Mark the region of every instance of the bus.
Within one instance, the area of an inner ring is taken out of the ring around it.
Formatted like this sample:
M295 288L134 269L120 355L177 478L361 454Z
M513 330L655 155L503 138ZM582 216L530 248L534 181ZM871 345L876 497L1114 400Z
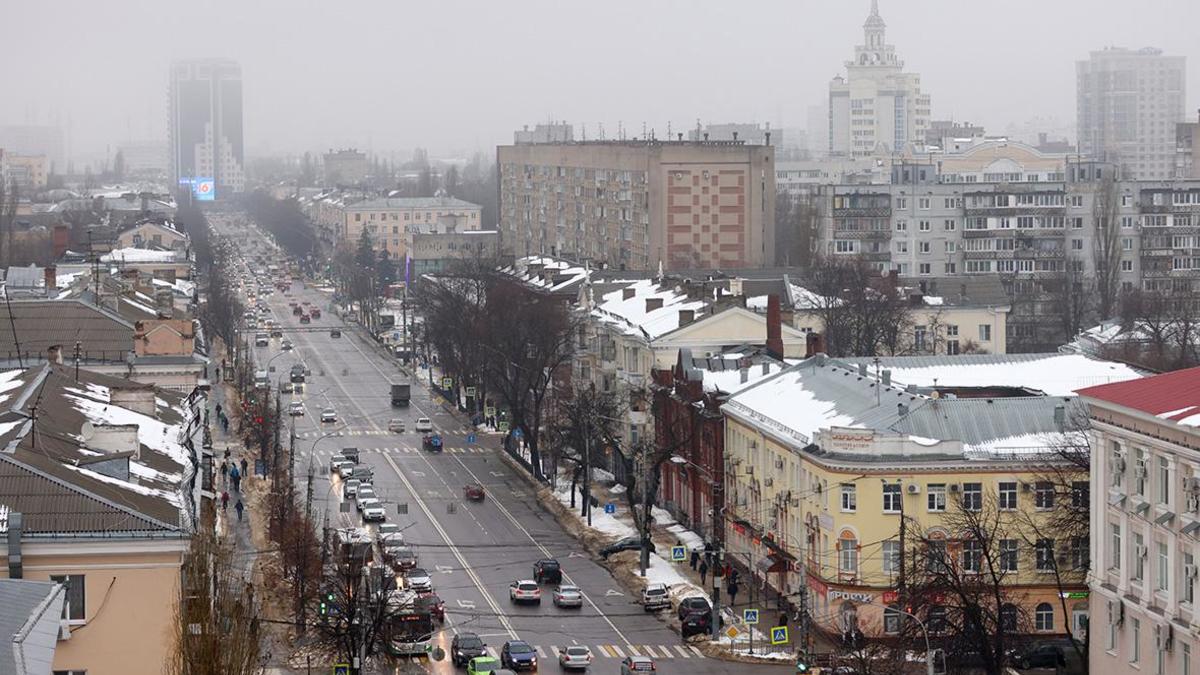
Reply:
M421 609L416 602L416 593L407 589L396 589L389 594L389 624L386 636L388 652L394 656L415 656L424 655L429 652L434 630L433 617L430 611Z

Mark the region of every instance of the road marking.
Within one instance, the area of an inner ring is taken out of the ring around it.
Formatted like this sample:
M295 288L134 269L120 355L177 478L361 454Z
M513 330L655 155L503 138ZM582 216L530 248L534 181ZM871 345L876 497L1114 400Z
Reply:
M515 641L520 638L508 618L501 610L499 606L486 590L482 581L469 564L449 535L441 525L406 475L399 468L390 456L385 455L384 459L392 467L427 518L446 543L450 551L459 562L463 570L472 581L503 626Z
M627 655L616 645L612 645L608 647L615 655L616 657L623 658Z
M540 658L546 658L547 656L546 652L545 652L541 646L536 646L535 648ZM557 656L557 652L555 655Z
M449 566L439 565L435 565L436 571L443 574L452 574L454 570Z
M614 589L608 589L605 593L605 597L624 596L625 594Z
M676 645L675 648L679 653L682 658L691 658L690 654L684 645Z
M520 522L502 503L499 499L490 499L490 503L494 505L519 529L523 532L526 536L542 553L545 557L550 558L554 557L546 547L536 540L533 536ZM629 641L604 612L599 608L587 593L580 591L583 597L604 620L621 640L628 643ZM483 483L467 466L459 457L457 461L476 483ZM563 578L569 583L576 585L568 575L564 573Z
M458 599L457 602L460 608L467 609L475 610L475 605L474 601L468 600Z
M688 648L691 652L693 652L696 657L701 658L706 658L704 655L697 647L689 645Z
M629 652L630 656L641 656L644 655L640 653L638 647L633 645L626 645L626 648Z

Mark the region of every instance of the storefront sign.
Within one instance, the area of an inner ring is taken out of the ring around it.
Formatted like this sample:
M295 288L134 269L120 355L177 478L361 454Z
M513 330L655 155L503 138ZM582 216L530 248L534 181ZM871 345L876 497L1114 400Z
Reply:
M827 433L829 449L835 451L865 451L871 449L875 436L873 431L866 431L843 428L834 428Z
M858 602L869 603L874 600L874 593L866 592L858 592L835 590L830 590L827 597L831 600L843 599Z
M891 604L897 602L899 598L898 592L893 590L894 591L885 591L881 596L881 601L885 604Z
M1075 591L1073 592L1060 592L1060 599L1086 599L1090 596L1088 591Z

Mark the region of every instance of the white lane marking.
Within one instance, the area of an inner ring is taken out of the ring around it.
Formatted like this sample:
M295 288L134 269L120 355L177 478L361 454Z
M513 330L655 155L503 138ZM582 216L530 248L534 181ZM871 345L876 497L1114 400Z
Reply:
M629 652L630 656L641 656L644 654L641 654L638 647L633 645L626 645L626 648Z
M695 656L702 659L707 657L696 647L689 645L688 648L693 652Z
M457 546L439 522L408 478L400 469L390 456L385 455L384 458L397 474L429 521L443 539L454 556L459 562L463 570L472 581L503 626L515 641L520 638L508 618L501 610L499 606L486 590L482 581L468 563Z
M540 646L536 646L535 648L537 653L539 657L543 659L547 657L547 655L543 648Z
M608 648L619 658L624 658L625 654L618 646L614 645L610 645Z
M348 342L386 381L390 383L393 381L393 377L385 373L375 362L373 358L368 356L356 343L354 339L348 340ZM426 413L416 404L415 400L410 400L410 404L412 408L416 409L420 416L425 417L433 417ZM409 376L410 383L415 383L420 386L418 378L413 376Z
M687 650L684 645L675 645L675 648L679 653L682 658L691 658L690 654Z
M532 534L528 531L498 499L493 498L488 502L494 505L540 550L545 557L549 558L553 557L548 549L534 538ZM593 609L610 627L620 640L628 643L629 641L613 622L596 604L587 593L580 591L583 597ZM474 474L460 458L455 459L471 477L475 482L482 483L478 476ZM565 572L562 577L569 583L577 586Z

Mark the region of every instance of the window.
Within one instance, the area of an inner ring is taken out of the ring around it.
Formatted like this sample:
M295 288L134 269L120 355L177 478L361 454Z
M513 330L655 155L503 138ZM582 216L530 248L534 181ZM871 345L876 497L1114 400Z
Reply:
M944 264L944 273L948 275L956 274L956 263L950 262Z
M931 275L931 263L921 263L918 265L919 271L919 275L926 276Z
M1122 251L1133 251L1133 238L1122 238Z
M1083 239L1071 239L1071 249L1079 251L1083 249Z
M946 631L946 618L947 614L945 608L940 606L932 606L928 609L926 623L929 632L934 633L940 633Z
M1181 656L1182 668L1182 675L1191 675L1192 671L1191 666L1191 646L1187 643L1182 643L1182 652Z
M896 231L907 231L907 222L901 219L896 221L895 226Z
M946 542L939 540L932 540L927 543L926 554L926 571L929 573L939 573L944 569L946 558Z
M962 488L963 492L963 509L970 511L978 511L982 509L982 483L964 483Z
M1169 557L1167 544L1163 542L1157 542L1157 563L1156 581L1158 590L1165 592L1169 590Z
M1171 478L1170 473L1170 466L1168 458L1160 455L1158 458L1158 474L1159 478L1158 495L1158 502L1165 505L1169 503Z
M999 561L1001 570L1007 572L1014 572L1018 570L1018 541L1015 539L1001 539L999 542Z
M1071 503L1074 508L1084 509L1089 507L1090 495L1090 484L1086 481L1073 481L1071 489Z
M908 241L896 241L896 248L898 253L908 253Z
M1136 618L1131 618L1131 648L1129 652L1129 662L1135 664L1139 662L1140 658L1140 620Z
M931 252L931 243L927 241L922 241L917 244L919 244L918 249L920 253L926 254Z
M903 197L896 197L896 210L902 210L907 209L907 198Z
M931 231L931 222L927 220L919 220L919 231L923 232L927 232Z
M887 540L882 543L883 568L884 572L891 573L895 573L899 572L901 551L899 541Z
M1000 482L998 486L999 508L1004 509L1015 509L1017 505L1017 482Z
M858 556L857 540L845 535L838 541L839 549L839 571L844 575L857 576Z
M930 204L931 200L927 197L922 197L918 199L918 208L924 210L930 209Z
M834 240L834 252L838 254L852 254L858 252L858 240Z
M941 512L946 510L946 488L945 484L931 484L927 486L927 510L931 512Z
M902 616L897 605L893 604L886 607L884 613L884 631L889 634L896 634L900 632Z
M1090 557L1089 536L1075 536L1070 538L1070 551L1072 568L1075 570L1086 570L1089 566Z
M1040 572L1046 572L1053 571L1055 567L1054 552L1054 540L1049 538L1042 538L1035 541L1035 569Z
M926 345L927 331L926 326L920 325L922 326L915 326L914 331L913 348L917 351L923 351Z
M852 484L841 484L841 510L844 512L855 512L857 507L856 492L856 486Z
M979 340L983 342L991 342L991 328L992 328L990 324L980 324L978 327Z
M1035 629L1039 631L1052 631L1054 628L1054 613L1052 605L1048 603L1039 603L1035 609Z
M884 513L900 513L902 506L901 500L902 496L901 487L900 483L890 483L882 485L883 509Z
M1002 605L1000 612L1000 627L1003 632L1015 633L1018 628L1018 620L1019 614L1016 606L1010 603L1006 603Z
M945 219L944 222L944 231L956 231L956 220L952 219Z
M1188 603L1194 602L1195 579L1195 559L1193 554L1189 552L1182 553L1183 573L1181 580L1181 601Z
M73 622L81 622L85 620L86 613L85 600L85 575L51 575L50 580L64 585L66 601L63 610L63 617Z
M962 567L965 572L976 573L980 572L983 556L983 548L981 542L974 540L967 540L962 543Z
M1145 449L1139 448L1135 452L1135 491L1140 496L1145 496L1145 484L1148 473L1147 464L1147 454Z
M1144 567L1146 552L1142 535L1135 532L1133 535L1133 544L1131 553L1133 557L1132 563L1131 578L1136 581L1142 581L1144 578Z
M1133 261L1128 259L1122 259L1121 262L1121 271L1126 272L1133 272Z
M1054 507L1055 495L1054 485L1048 481L1039 481L1035 483L1035 508L1040 509L1050 509Z
M945 252L949 253L953 253L957 251L957 243L953 241L944 241L944 248Z
M1121 548L1122 542L1121 525L1114 523L1110 525L1110 547L1111 551L1110 568L1115 570L1119 570L1121 566Z

